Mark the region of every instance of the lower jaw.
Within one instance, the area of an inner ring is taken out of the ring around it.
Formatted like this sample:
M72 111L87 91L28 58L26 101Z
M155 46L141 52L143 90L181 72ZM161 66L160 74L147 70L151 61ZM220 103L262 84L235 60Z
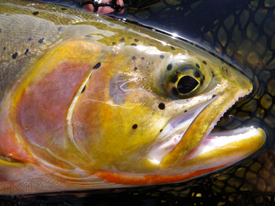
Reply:
M229 166L238 162L258 151L264 143L266 138L266 134L263 130L259 128L249 127L242 128L225 132L215 132L208 135L205 139L186 159L173 169L179 171L184 172L192 172L200 170L204 170L219 167L225 168L223 167Z

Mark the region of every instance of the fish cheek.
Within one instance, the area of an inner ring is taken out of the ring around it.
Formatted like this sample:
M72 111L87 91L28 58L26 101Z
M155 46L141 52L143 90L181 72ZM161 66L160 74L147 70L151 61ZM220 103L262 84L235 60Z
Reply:
M104 169L110 170L111 168L115 168L121 171L128 171L134 168L132 157L136 157L137 153L147 147L154 142L154 138L159 134L159 129L155 129L156 122L152 117L153 111L143 103L151 97L150 93L135 89L126 92L119 89L121 85L126 82L125 76L121 73L114 75L108 72L109 65L105 62L100 69L93 73L86 86L85 92L81 94L75 107L72 120L74 133L75 142L79 147L94 159L96 163L93 169L97 170ZM139 159L147 158L145 153L134 161L138 164ZM129 89L128 85L124 85L123 89Z

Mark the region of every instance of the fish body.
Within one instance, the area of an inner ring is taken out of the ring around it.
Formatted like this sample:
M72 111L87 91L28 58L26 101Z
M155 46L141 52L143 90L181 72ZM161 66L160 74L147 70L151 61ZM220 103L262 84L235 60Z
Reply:
M56 6L29 2L0 0L1 51L0 84L1 91L0 96L0 194L21 194L73 190L123 187L180 182L212 172L232 164L258 151L265 142L265 133L262 129L251 126L237 129L232 132L211 132L220 117L240 98L250 93L253 87L251 81L245 74L214 56L186 42L175 40L140 27L83 11Z

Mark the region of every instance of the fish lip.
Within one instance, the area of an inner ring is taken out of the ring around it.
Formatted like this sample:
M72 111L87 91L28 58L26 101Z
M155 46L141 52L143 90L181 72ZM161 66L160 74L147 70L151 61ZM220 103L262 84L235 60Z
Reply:
M192 152L201 144L210 133L219 120L229 108L237 102L239 98L243 97L251 92L252 88L249 84L245 87L242 88L238 87L234 87L234 83L229 83L228 81L221 84L221 89L215 97L214 95L212 101L208 103L205 107L196 117L189 126L183 135L180 141L175 146L173 150L165 155L162 159L159 166L161 170L166 170L170 168L175 167L185 161ZM205 115L209 116L209 118L206 122L206 116ZM230 90L226 88L231 88ZM204 125L201 127L202 123Z
M226 146L238 141L248 139L256 135L254 134L260 131L258 127L250 126L248 127L244 127L226 131L221 131L209 132L209 134L205 136L203 140L185 159L182 163L186 162L187 165L195 159L200 156L202 156L206 153L216 149L221 150L227 149ZM210 164L203 164L202 169L209 169L214 168L227 167L241 160L250 155L251 154L245 156L239 157L240 156L233 157L233 155L226 160L222 162L222 166L218 160L217 162ZM160 158L159 154L155 153L152 149L149 154L152 163L159 164L163 158ZM193 170L189 168L182 168L180 164L175 166L174 169L177 175L178 171L182 172L192 172ZM180 139L179 139L177 143L172 146L171 151L176 146ZM265 140L264 140L258 149L264 144ZM165 156L165 153L160 156ZM167 145L163 145L164 147ZM170 138L171 139L174 137Z
M163 130L161 135L157 138L161 139L155 144L153 146L148 154L149 158L149 161L160 166L161 169L169 169L170 167L166 168L162 168L161 162L165 155L166 155L175 149L175 148L180 142L188 128L192 125L193 122L196 118L203 110L205 108L213 102L224 93L220 93L220 94L214 97L209 99L203 103L193 108L186 113L183 113L170 121ZM173 167L189 159L196 150L204 143L208 136L211 136L211 133L214 127L227 110L238 101L238 99L246 95L246 92L241 92L234 100L229 103L224 111L214 119L216 120L212 122L211 127L208 131L203 137L201 142L188 154L186 158L175 165ZM175 133L171 135L171 129L174 129ZM212 96L214 94L211 94L211 98Z
M207 173L212 172L214 168L214 170L219 170L234 164L250 156L256 152L261 150L266 141L266 134L264 130L255 126L249 126L245 127L237 128L233 130L213 132L208 135L204 140L203 143L194 150L191 153L181 164L172 169L177 172L184 173L188 173L200 170L204 170Z
M192 159L209 151L214 149L215 148L220 148L225 145L232 142L236 141L237 137L239 141L241 139L250 138L248 137L244 136L250 132L254 131L257 129L253 126L248 126L250 127L244 127L238 128L231 130L210 132L204 139L188 156L184 161Z

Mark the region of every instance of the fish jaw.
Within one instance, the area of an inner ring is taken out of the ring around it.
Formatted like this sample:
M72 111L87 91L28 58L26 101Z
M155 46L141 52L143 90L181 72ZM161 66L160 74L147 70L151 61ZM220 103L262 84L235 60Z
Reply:
M227 76L218 86L220 91L215 93L212 99L198 107L193 109L194 116L190 124L187 129L179 129L179 132L167 138L161 143L155 145L149 154L151 161L159 165L160 169L165 170L169 170L179 166L184 165L190 168L190 167L184 163L191 158L200 159L202 155L195 152L199 150L210 142L215 145L214 141L219 141L219 137L209 142L208 136L212 136L211 131L214 127L222 115L240 98L250 93L252 89L252 85L247 78L237 71L233 70L225 70L226 76ZM260 149L265 141L265 132L260 129L249 129L249 134L246 131L247 137L241 141L237 141L234 136L228 135L227 139L230 139L227 150L223 144L222 151L218 145L215 149L211 149L211 153L217 153L218 156L230 153L229 151L234 152L236 145L243 149L242 154L231 155L226 164L224 165L230 165L252 154L259 149ZM183 114L177 117L179 123L178 128L183 126L181 118L184 119L187 114ZM245 147L245 145L250 145L254 142L258 143L250 147ZM217 165L222 167L223 162L219 160L220 164ZM214 155L212 155L212 159L216 159ZM202 165L198 163L197 167Z
M251 155L259 150L264 145L266 138L266 134L264 130L253 126L240 128L234 130L215 132L211 132L211 131L225 111L237 100L251 91L251 86L246 86L238 92L235 89L233 92L226 94L222 94L189 111L188 114L183 114L172 120L173 128L170 124L164 131L163 140L165 135L171 133L172 129L177 130L177 124L178 126L178 132L175 133L160 144L155 145L148 155L151 162L159 165L160 169L176 175L181 174L178 181L182 181L187 180L212 172L229 166ZM184 124L184 118L193 121L188 128ZM188 139L195 140L190 149ZM205 128L201 124L206 125L209 129L202 130ZM170 178L163 178L163 183ZM212 114L209 119L209 113ZM215 112L211 112L213 108Z
M265 141L266 137L264 130L252 126L248 127L240 128L235 130L223 132L214 132L210 134L205 139L201 145L193 152L189 155L187 159L179 165L180 168L184 168L187 170L199 164L199 167L196 167L196 169L201 170L205 170L218 167L222 167L228 166L245 158L249 156L259 150L263 145Z
M200 145L198 149L189 155L188 159L183 162L179 165L173 168L173 170L165 174L138 174L134 175L129 173L123 173L103 171L98 171L93 174L103 179L107 182L121 184L126 186L129 185L137 185L160 184L185 181L222 169L254 153L264 144L266 135L264 131L260 128L248 127L246 128L241 128L234 131L224 132L216 132L207 137L204 142Z
M213 128L217 122L226 110L238 99L237 97L236 91L232 91L232 93L224 93L218 96L208 105L201 111L188 128L185 132L180 141L171 152L164 156L161 162L160 167L164 169L179 164L187 158L192 152L196 148L201 144Z
M221 132L214 132L209 134L196 149L194 149L186 159L178 165L173 168L169 168L173 171L177 171L183 174L187 174L192 173L199 170L206 173L218 168L223 168L239 161L245 158L259 150L263 145L265 141L266 137L264 130L252 126L250 127L246 127L240 128L233 130ZM157 153L155 149L150 155L151 161L159 164L163 156L164 155L160 152ZM162 148L162 152L168 147L167 144Z

